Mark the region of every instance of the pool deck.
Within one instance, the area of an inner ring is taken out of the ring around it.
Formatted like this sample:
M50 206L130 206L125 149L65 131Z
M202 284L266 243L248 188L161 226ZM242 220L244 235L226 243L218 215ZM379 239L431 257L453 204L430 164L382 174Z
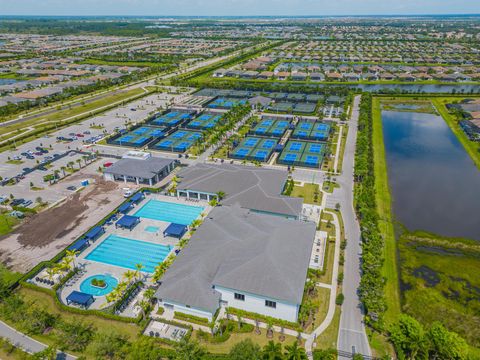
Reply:
M109 274L115 277L121 283L123 274L131 269L121 267L94 261L87 260L86 257L104 240L111 235L116 235L122 237L166 246L171 245L173 250L180 240L173 237L164 237L163 232L171 223L145 218L141 218L140 223L135 226L132 230L116 228L114 223L104 226L105 233L97 239L87 248L77 256L76 263L87 272L81 277L71 286L64 286L60 291L60 297L63 303L66 304L66 298L73 290L80 291L80 285L84 280L93 275L104 274ZM151 194L130 210L128 214L132 215L151 199L162 201L194 206L200 206L204 207L203 214L208 214L212 208L207 202L197 202L187 201L181 198L156 194ZM105 296L98 296L88 309L102 309L105 305ZM132 301L132 305L127 308L122 315L129 316L135 316L135 301ZM147 226L157 227L158 231L154 233L145 230ZM151 274L142 271L142 278L148 282Z

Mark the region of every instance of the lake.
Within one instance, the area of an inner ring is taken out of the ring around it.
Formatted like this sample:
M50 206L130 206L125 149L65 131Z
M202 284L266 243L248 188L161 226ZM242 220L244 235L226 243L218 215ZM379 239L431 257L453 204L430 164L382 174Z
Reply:
M382 111L382 122L388 172L388 179L392 196L394 218L410 230L424 230L440 235L452 237L463 237L480 240L480 172L444 120L439 116L426 113Z

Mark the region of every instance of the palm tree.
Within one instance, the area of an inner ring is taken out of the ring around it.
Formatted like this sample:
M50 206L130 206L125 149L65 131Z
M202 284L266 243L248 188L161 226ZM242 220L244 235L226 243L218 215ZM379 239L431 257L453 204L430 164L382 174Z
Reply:
M80 170L81 166L81 159L77 159L76 162L78 163L79 167Z
M52 280L54 276L54 274L55 276L58 272L57 268L53 267L46 269L46 272L49 280Z
M61 166L61 168L60 168L63 173L63 177L67 176L66 175L65 170L66 172L66 167L65 166Z
M82 156L83 161L84 159L85 167L87 164L88 156L84 156L86 155Z
M129 270L125 272L122 277L129 285L137 276L136 272Z
M286 350L285 355L285 359L288 360L306 360L307 356L304 348L298 346L298 342L295 342L291 345L284 346Z
M283 358L282 350L282 346L280 343L276 343L272 340L270 340L267 345L264 346L262 354L262 359L267 360L282 360Z
M58 176L60 172L61 171L57 169L55 170L54 171L54 176L56 181L58 181L59 176Z
M221 190L216 193L216 194L218 198L219 201L223 199L225 196L226 195L224 191Z
M135 277L139 279L141 275L141 270L145 267L140 263L136 264L135 265L135 269L136 269L135 273Z
M76 268L76 264L75 259L78 253L78 251L76 250L68 250L67 248L66 252L66 256L71 258L73 263L74 268Z

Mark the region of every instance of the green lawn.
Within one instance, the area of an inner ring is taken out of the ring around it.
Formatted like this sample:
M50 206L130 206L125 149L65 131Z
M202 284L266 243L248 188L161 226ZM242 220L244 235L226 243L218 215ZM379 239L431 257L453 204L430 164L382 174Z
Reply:
M335 306L335 312L332 321L325 331L317 337L316 342L316 349L323 349L336 348L340 324L341 306Z
M43 307L50 313L59 315L66 320L75 320L88 322L100 331L108 332L114 329L119 333L126 336L130 339L135 339L138 335L140 329L137 324L123 322L102 318L98 316L78 314L65 311L58 308L53 298L48 294L28 288L23 287L18 290L26 301L33 301L36 306ZM52 340L47 335L38 336L47 342L52 343Z
M319 189L319 184L311 184L305 183L304 186L295 185L292 192L290 196L295 197L299 197L303 198L305 203L308 204L320 205L322 201L322 193ZM318 195L315 197L315 193Z
M10 216L6 213L2 213L1 215L0 213L0 236L9 233L13 230L14 226L19 224L20 220L14 217Z
M261 328L261 334L257 335L255 331L248 333L232 333L230 337L227 341L220 343L212 343L201 340L200 344L206 348L209 352L217 354L227 354L230 350L232 346L241 341L246 339L250 339L261 347L264 347L270 340L274 340L276 342L280 342L279 337L280 334L275 332L273 338L274 339L267 338L266 333L266 329ZM292 344L296 341L296 337L285 335L285 339L282 343L283 346ZM192 334L192 339L198 339L196 335L197 333L195 330Z
M385 288L385 294L388 308L385 314L385 319L388 324L395 321L401 311L399 282L397 260L396 243L391 211L391 197L388 183L387 168L383 138L380 103L378 98L373 98L372 111L373 115L373 137L374 159L375 183L377 209L380 219L379 224L379 228L384 238L385 243L384 252L384 256L385 260L383 268L383 273L387 281Z

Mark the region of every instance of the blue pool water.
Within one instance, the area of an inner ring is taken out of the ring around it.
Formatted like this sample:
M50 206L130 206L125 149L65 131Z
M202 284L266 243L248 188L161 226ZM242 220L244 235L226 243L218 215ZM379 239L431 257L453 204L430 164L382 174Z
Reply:
M171 250L171 247L163 245L125 238L115 235L109 235L106 239L95 248L91 253L86 256L87 260L95 261L130 269L135 269L135 265L140 263L144 266L142 271L152 273L155 267L165 259Z
M185 225L190 225L202 212L204 208L200 206L194 206L182 204L167 202L151 199L137 211L134 215L143 218L147 218L171 223L175 223Z
M103 296L111 292L118 284L118 280L114 277L110 275L105 274L99 274L90 277L86 279L81 283L80 287L80 291L94 296ZM106 284L105 288L94 287L91 283L92 279L104 280Z
M159 231L159 227L153 226L148 226L143 229L147 232L151 233L155 233Z

